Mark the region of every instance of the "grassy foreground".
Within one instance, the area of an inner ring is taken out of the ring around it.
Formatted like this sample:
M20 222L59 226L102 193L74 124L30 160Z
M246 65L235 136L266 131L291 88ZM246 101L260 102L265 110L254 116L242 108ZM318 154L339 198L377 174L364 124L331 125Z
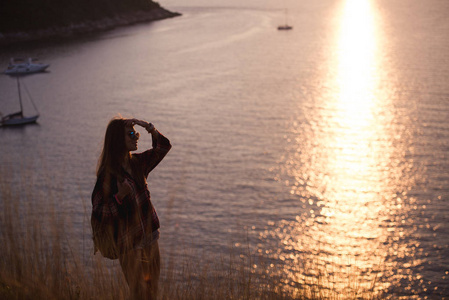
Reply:
M106 259L98 255L92 255L92 242L90 238L85 238L80 241L75 239L76 236L90 237L90 229L80 229L87 232L80 232L79 227L89 228L90 207L85 208L84 218L81 222L68 214L63 215L57 212L55 199L61 199L62 195L53 195L33 193L25 188L16 191L0 180L0 299L129 299L129 291L118 262ZM282 271L259 273L252 267L257 263L259 270L270 263L268 259L251 254L249 248L245 255L239 255L230 245L229 256L212 263L193 262L188 255L174 258L165 256L161 247L162 262L161 279L159 289L161 299L175 300L180 299L347 299L355 298L360 299L373 298L354 294L339 295L327 290L320 290L317 285L291 288L286 289ZM49 207L53 207L53 211L48 211ZM73 227L76 220L79 224Z
M129 291L118 262L106 259L98 255L92 255L92 240L84 238L84 242L74 240L74 236L80 236L80 232L76 232L73 225L74 221L68 214L62 215L55 209L48 211L48 207L58 207L53 199L62 199L56 195L40 196L25 189L18 193L5 183L0 182L0 299L128 299ZM160 299L290 299L293 295L284 294L275 282L268 285L257 279L251 269L251 259L237 258L232 254L211 265L191 261L187 256L174 259L165 257L161 248L163 260L160 285ZM82 227L88 228L90 207L86 209ZM90 236L90 232L84 232L82 236Z

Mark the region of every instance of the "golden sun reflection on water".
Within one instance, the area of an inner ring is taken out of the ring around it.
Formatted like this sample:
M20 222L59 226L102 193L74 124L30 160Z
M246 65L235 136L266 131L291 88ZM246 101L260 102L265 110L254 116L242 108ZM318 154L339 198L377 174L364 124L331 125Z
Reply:
M376 99L373 92L377 86L376 77L376 35L374 19L368 0L347 0L341 16L341 27L338 36L338 51L335 64L337 70L335 79L336 94L327 100L326 110L332 112L328 117L328 132L319 143L323 146L322 161L316 163L324 174L325 190L319 193L318 208L314 218L314 224L309 227L309 234L314 237L315 249L318 254L310 275L320 277L320 285L338 291L348 293L348 287L353 288L362 282L365 290L369 290L375 279L377 269L382 260L383 255L380 242L385 232L380 223L379 215L385 208L379 196L382 191L381 183L388 180L382 170L378 168L383 150L377 140L387 133L378 125Z
M375 11L370 0L346 0L341 12L339 29L336 38L336 54L329 67L335 70L335 75L327 79L333 88L330 94L314 100L319 102L310 114L308 125L303 125L297 132L306 131L304 139L297 138L297 152L290 155L285 164L286 173L296 181L291 186L291 194L299 197L308 210L296 218L296 222L286 222L279 227L277 234L283 243L283 250L278 252L278 259L289 262L284 271L289 279L288 286L318 286L338 295L354 295L358 293L371 296L378 291L388 288L389 282L378 283L375 279L387 272L386 259L391 253L391 232L399 230L388 219L393 218L399 223L406 214L401 203L408 179L404 175L407 163L393 163L401 158L404 145L397 145L393 142L398 134L391 125L393 118L389 109L388 96L382 94L380 81L382 77L379 49L379 36ZM398 217L397 210L402 211L402 217Z

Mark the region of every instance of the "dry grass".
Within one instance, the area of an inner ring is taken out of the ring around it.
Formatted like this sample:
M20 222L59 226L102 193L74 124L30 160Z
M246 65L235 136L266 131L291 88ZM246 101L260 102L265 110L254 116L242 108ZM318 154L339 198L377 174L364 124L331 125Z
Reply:
M5 183L0 182L0 207L1 211L0 228L0 299L127 299L129 295L128 288L117 261L113 261L103 258L98 254L92 256L90 239L82 242L90 245L80 247L80 242L71 239L78 234L75 234L70 216L57 213L52 199L60 199L59 195L45 195L33 194L25 189L18 193ZM160 299L290 299L289 295L284 295L275 282L267 284L261 278L257 278L252 267L252 255L242 257L234 253L231 246L229 257L224 257L217 262L202 264L192 261L189 256L164 259L160 284ZM86 207L85 222L88 221L89 212ZM53 207L53 211L48 211L48 207ZM47 209L44 214L43 208Z
M81 241L71 240L78 235L75 231L71 218L60 214L55 210L42 212L43 207L57 207L53 199L60 199L59 195L46 195L32 194L24 188L19 193L0 181L0 299L128 299L130 293L117 261L111 261L103 258L98 254L94 256L91 251L91 240L86 238ZM163 257L162 276L160 283L160 298L169 300L184 299L303 299L342 299L340 296L321 290L315 286L298 287L286 289L282 271L267 267L272 263L268 258L255 255L247 248L243 254L230 246L228 256L212 263L202 263L191 260L189 255L173 257ZM86 209L84 224L88 224L90 207ZM348 295L344 298L367 298ZM265 272L255 272L256 264L258 270L270 270ZM88 231L83 236L91 236Z

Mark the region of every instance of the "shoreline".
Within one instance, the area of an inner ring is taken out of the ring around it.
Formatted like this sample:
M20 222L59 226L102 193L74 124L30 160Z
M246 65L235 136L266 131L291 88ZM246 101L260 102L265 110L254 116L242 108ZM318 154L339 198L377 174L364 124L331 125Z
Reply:
M72 24L68 26L60 26L24 32L23 31L8 33L0 33L0 46L7 46L25 42L39 42L52 39L64 39L74 37L110 30L118 27L127 26L139 23L143 23L161 20L180 16L183 14L169 11L161 7L146 11L135 11L122 14L111 17L107 17L96 20L87 20L80 23Z

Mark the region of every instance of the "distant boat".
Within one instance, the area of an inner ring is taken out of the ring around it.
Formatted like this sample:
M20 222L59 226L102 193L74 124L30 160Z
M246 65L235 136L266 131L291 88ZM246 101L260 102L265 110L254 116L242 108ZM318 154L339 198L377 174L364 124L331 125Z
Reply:
M278 30L289 30L293 29L293 27L289 25L285 24L287 25L282 25L278 26Z
M278 30L290 30L294 28L290 25L288 25L288 12L286 8L285 13L285 25L282 25L278 26Z
M4 73L10 75L23 75L33 73L41 72L45 70L49 67L49 64L44 64L37 61L37 59L29 58L26 60L19 58L11 58L10 62L7 68Z
M23 113L22 97L21 92L21 87L19 77L16 77L17 79L18 96L19 96L20 111L15 113L10 114L3 117L1 117L0 124L3 126L26 125L25 124L35 123L39 116L38 112L36 115L25 117ZM29 96L31 101L36 111L37 111L37 109L30 95Z

